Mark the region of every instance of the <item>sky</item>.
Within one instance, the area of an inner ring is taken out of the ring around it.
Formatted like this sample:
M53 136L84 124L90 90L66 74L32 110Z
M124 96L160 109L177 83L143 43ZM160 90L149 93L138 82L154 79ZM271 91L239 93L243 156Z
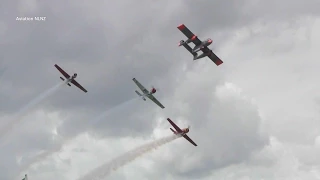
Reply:
M0 143L0 179L22 179L27 173L30 180L64 180L77 179L99 166L141 145L172 134L166 118L170 118L182 128L191 125L189 136L197 143L197 148L180 138L162 146L112 173L105 179L121 180L134 179L175 180L208 179L239 180L290 180L295 179L320 180L320 86L318 82L320 63L318 59L320 42L320 2L316 0L253 1L249 0L202 0L150 1L144 0L102 1L90 2L82 0L72 0L68 1L4 0L0 8L0 100L1 132ZM211 38L214 42L210 47L225 62L217 67L208 57L194 61L188 51L177 45L180 40L186 38L176 27L183 23L201 39ZM138 99L135 93L137 87L131 79L135 77L148 89L154 86L159 89L155 96L166 108L162 109L151 102ZM53 65L57 64L71 74L78 73L77 81L87 89L87 94L74 87L61 86L60 74ZM17 21L15 17L32 17L36 16L46 17L46 21ZM40 155L47 152L47 156Z

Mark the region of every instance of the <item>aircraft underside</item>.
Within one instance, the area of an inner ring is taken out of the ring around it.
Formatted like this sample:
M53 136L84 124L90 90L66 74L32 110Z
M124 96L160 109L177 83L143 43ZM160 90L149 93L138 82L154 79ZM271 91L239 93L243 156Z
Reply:
M205 53L201 53L203 54L197 55L194 56L194 60L200 59L206 56L208 54Z

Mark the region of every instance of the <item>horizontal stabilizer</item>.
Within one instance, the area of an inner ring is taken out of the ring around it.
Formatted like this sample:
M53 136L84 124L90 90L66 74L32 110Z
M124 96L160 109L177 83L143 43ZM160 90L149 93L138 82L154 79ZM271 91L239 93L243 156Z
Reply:
M28 177L26 173L25 176L22 180L28 180Z
M176 133L171 127L170 130L174 133Z
M136 90L135 92L140 96L143 96Z

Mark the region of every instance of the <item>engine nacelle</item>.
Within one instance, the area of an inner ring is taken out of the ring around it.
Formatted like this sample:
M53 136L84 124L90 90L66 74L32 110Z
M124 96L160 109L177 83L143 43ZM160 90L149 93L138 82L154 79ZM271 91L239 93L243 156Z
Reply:
M70 86L72 85L68 83L68 86Z
M206 46L210 46L208 45L212 44L213 40L212 42L212 39L208 38L206 42Z
M77 77L77 73L74 73L73 78L76 78Z
M182 45L190 43L190 39L189 39L185 41L183 40L181 40L178 45L178 46L182 46Z
M156 93L156 89L154 88L152 88L151 91L152 94Z
M178 46L182 46L182 45L191 43L191 42L197 38L198 37L194 35L191 39L190 39L185 40L187 41L181 40Z

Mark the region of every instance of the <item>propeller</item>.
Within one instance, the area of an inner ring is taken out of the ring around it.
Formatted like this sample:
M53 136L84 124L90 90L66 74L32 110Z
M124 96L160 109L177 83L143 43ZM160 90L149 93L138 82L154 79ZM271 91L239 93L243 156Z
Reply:
M154 88L156 87L152 86L152 89L156 89L157 92L161 90L158 88Z

